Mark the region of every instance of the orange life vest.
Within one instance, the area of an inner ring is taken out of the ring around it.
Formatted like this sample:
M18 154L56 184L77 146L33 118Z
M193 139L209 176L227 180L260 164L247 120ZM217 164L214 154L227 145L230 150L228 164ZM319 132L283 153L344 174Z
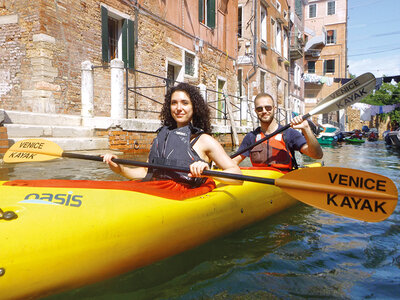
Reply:
M288 149L284 140L284 133L281 133L274 136L260 144L254 147L250 152L250 159L254 167L271 167L279 169L285 171L289 171L293 169L297 165L292 154ZM256 141L257 141L265 137L264 133L261 132L256 135Z

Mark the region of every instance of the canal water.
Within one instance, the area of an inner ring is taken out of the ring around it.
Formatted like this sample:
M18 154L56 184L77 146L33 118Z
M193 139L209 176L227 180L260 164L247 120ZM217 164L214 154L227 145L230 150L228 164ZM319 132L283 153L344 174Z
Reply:
M192 250L140 269L109 280L46 298L47 299L263 299L267 298L272 299L400 299L400 206L387 220L377 223L367 223L334 215L303 204L300 204L284 212L237 232L210 242ZM362 145L340 145L332 147L324 147L324 163L328 166L344 167L363 170L387 176L400 188L400 152L387 147L382 141L366 143ZM49 178L66 179L116 180L120 179L99 162L66 159L60 159L49 162L14 165L0 165L0 179L45 179ZM137 160L146 158L133 157Z

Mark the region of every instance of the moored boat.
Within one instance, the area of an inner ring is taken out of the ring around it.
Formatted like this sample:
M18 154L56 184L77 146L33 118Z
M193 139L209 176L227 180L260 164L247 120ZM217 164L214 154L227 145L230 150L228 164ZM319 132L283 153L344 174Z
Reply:
M349 144L361 144L365 143L365 140L361 138L349 137L348 138L344 138L344 141Z
M393 146L399 149L400 149L400 131L398 130L396 131L390 131L385 133L384 136L385 143L388 145Z
M323 124L322 127L323 127L323 131L321 131L317 137L318 142L322 145L332 145L337 143L339 139L340 129L337 127L330 124Z
M263 219L294 205L297 201L277 187L253 182L244 182L242 186L228 185L217 183L217 187L209 193L179 201L129 190L128 186L132 182L119 182L117 186L112 182L101 181L45 180L33 181L0 181L0 208L3 212L0 221L0 293L2 299L41 297L81 286L115 276L187 250L219 236L223 235ZM270 170L243 170L243 174L268 178L279 178L283 173Z

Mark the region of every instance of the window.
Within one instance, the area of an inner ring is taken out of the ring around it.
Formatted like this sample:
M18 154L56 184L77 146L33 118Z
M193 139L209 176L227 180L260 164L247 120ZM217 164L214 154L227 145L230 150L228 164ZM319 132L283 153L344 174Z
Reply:
M194 76L195 74L195 57L194 55L187 52L185 52L185 74L190 76Z
M169 86L173 86L174 85L176 81L182 81L184 80L183 75L183 71L182 64L179 62L173 62L168 60L167 63L167 76L168 82L167 82Z
M168 63L167 72L167 78L169 82L167 83L172 86L174 85L175 77L176 79L175 71L175 67L173 65L169 64Z
M308 61L308 73L311 74L315 74L315 66L316 62L314 61Z
M118 58L118 47L119 27L119 21L113 18L109 17L108 16L108 20L109 48L109 59L110 61L116 58Z
M336 44L336 30L327 30L326 37L326 43L327 45L332 44Z
M219 79L217 79L218 94L217 95L218 98L217 103L217 119L222 119L225 115L225 99L224 92L225 84L225 80Z
M276 32L275 47L276 51L280 54L282 53L281 34L281 27L279 23L275 23L276 25Z
M316 16L316 12L317 6L316 8L316 3L314 4L310 4L309 7L309 18L315 18Z
M295 65L294 72L294 84L298 87L300 87L301 69L300 66L299 67L296 63Z
M260 33L261 37L261 41L265 43L266 45L267 41L267 12L264 6L261 6L260 25L261 23Z
M125 67L134 68L134 30L133 21L108 10L106 7L102 6L101 9L102 33L102 58L103 62L109 62L116 58L120 59L125 62Z
M325 60L324 63L324 74L327 73L335 73L335 60Z
M239 94L240 97L243 96L243 71L242 69L238 69L237 78L238 87L237 90Z
M303 14L303 9L302 0L295 0L295 12L301 21Z
M286 30L284 30L283 37L284 35L283 48L283 54L286 59L288 59L288 35Z
M243 8L244 7L240 6L238 8L238 37L241 38L243 34L242 22L243 18Z
M204 24L211 28L215 28L215 9L216 5L215 4L215 0L199 0L199 21Z
M276 8L280 13L281 11L281 5L279 1L280 0L276 0Z
M327 15L334 15L335 13L335 1L331 1L327 2Z

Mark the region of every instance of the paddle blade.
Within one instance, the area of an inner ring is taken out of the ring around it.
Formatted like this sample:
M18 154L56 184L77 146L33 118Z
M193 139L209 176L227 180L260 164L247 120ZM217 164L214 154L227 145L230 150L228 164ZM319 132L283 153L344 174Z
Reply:
M398 193L395 184L388 178L384 176L364 171L345 168L325 167L319 168L306 168L297 170L284 175L280 178L275 180L275 184L280 187L286 192L298 200L315 207L340 215L364 221L373 222L378 222L384 220L390 216L396 207L398 199Z
M376 79L372 73L364 73L350 81L324 99L314 108L309 112L310 115L321 114L327 113L340 110L345 108L350 105L360 101L362 99L375 89L376 83Z
M62 156L63 151L58 145L53 142L47 140L41 139L25 139L18 142L11 146L9 150L5 154L3 160L7 163L35 162L51 160Z

